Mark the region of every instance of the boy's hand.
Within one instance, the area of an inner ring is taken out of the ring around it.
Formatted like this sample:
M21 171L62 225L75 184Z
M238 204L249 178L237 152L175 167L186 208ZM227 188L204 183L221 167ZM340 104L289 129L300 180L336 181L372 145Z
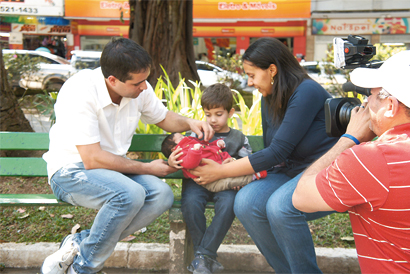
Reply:
M181 153L182 148L178 147L171 153L171 154L168 159L168 165L177 169L182 169L183 167L179 165L183 162L183 160L178 160L181 155L182 157L183 153L182 151Z

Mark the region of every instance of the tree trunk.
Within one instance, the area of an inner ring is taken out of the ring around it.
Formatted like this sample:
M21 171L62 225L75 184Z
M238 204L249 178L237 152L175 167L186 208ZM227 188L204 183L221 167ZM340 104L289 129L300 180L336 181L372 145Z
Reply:
M7 78L7 73L5 69L2 52L0 46L0 75L1 73L0 82L0 131L25 132L34 132L29 122L25 117L24 114L19 105L16 97L12 91L9 85ZM11 152L6 154L4 151L1 151L1 157L16 155ZM22 153L16 153L19 155Z
M164 75L160 65L162 65L171 80L174 87L179 83L179 72L188 84L188 80L199 81L199 77L196 69L194 52L193 47L193 35L192 31L193 27L193 0L130 0L130 20L129 37L145 48L151 56L153 60L153 65L148 81L155 87L158 78L162 75Z

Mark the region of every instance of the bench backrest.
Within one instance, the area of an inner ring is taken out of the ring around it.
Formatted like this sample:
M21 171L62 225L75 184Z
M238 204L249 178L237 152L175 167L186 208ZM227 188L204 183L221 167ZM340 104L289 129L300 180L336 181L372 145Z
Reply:
M47 176L46 165L45 161L39 157L0 157L0 176L16 176L45 177ZM48 150L49 142L49 137L48 133L14 132L0 132L0 150ZM166 135L164 134L134 134L132 142L129 151L134 152L161 152L161 144ZM254 152L262 149L263 145L262 136L247 136ZM178 179L183 178L181 171L169 175L165 178L174 178ZM151 161L148 159L139 159L139 161Z

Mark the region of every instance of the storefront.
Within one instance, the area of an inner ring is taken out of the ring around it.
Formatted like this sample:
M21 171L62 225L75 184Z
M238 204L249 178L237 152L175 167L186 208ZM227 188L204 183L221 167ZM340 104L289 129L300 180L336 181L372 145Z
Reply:
M27 0L21 1L0 1L0 11L2 24L2 28L9 26L10 30L8 40L7 47L11 49L23 49L32 50L41 49L61 56L67 58L69 53L73 48L73 38L72 40L70 21L63 18L64 12L64 0L58 0L49 1L39 0Z
M228 2L209 0L193 0L193 11L194 25L193 29L194 41L194 49L198 60L202 57L209 59L216 53L224 55L243 52L254 39L265 36L275 37L280 39L289 46L295 56L305 55L306 47L306 23L310 16L310 1L289 0L276 2L267 0L253 1L232 0ZM65 0L65 18L71 21L75 49L88 50L101 50L111 37L116 36L128 37L129 21L129 2L124 0L110 1L99 1Z
M253 41L260 37L276 37L285 43L290 49L294 55L300 57L305 55L306 49L306 31L307 21L310 17L310 1L300 1L296 0L280 1L271 1L267 0L257 1L252 1L232 0L228 2L211 0L194 0L193 14L194 22L193 34L195 38L194 43L195 52L199 58L206 56L207 59L212 59L213 54L224 55L237 53L241 55Z
M128 1L123 0L115 1L95 1L73 0L65 0L65 18L71 21L72 30L74 41L74 48L77 50L91 50L102 51L104 45L110 41L111 37L128 37L129 25L129 19L130 11Z

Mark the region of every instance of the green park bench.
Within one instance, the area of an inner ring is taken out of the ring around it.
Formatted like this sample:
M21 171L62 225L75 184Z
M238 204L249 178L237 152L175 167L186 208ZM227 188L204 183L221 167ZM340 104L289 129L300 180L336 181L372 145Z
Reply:
M187 273L186 267L191 261L193 257L193 252L192 241L182 216L181 207L180 196L176 196L172 207L169 211L170 231L170 245L169 249L170 257L170 264L169 273ZM0 176L47 177L46 164L44 160L40 157L0 157ZM49 142L49 138L48 133L6 132L0 132L0 150L20 150L43 151L48 150ZM53 194L0 194L0 206L71 206L71 204L66 203L57 199ZM135 134L132 141L129 152L160 152L161 148L161 144L166 135L162 134ZM263 148L262 136L247 136L254 152ZM167 175L164 179L184 179L182 172L179 171L175 173ZM213 203L208 203L206 208L213 208ZM138 159L138 161L150 161L150 159Z

